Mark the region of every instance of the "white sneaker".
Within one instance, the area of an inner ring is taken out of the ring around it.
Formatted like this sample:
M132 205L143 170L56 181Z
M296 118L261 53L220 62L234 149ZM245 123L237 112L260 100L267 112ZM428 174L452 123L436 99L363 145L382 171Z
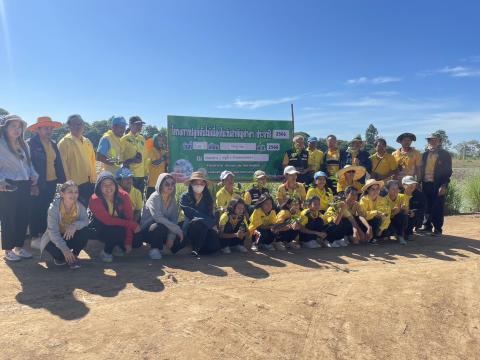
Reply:
M7 250L5 253L5 257L4 255L5 260L13 262L17 262L21 260L22 258L16 254L11 250Z
M41 237L37 237L39 238L35 238L31 240L30 246L33 250L34 249L40 250L41 246Z
M160 250L158 248L154 248L149 251L149 255L150 259L155 260L160 260L162 257Z
M328 248L332 247L330 242L327 240L324 241L324 246Z
M318 243L318 242L314 240L311 240L303 243L303 247L310 249L314 249L322 247Z
M112 255L116 257L121 257L125 256L125 252L121 249L119 247L115 247L113 250Z
M251 250L255 252L257 252L259 250L257 244L253 243L251 246Z
M31 253L26 250L22 248L21 249L17 251L13 250L12 251L18 256L24 259L29 259L33 257Z
M243 253L247 253L248 251L246 247L242 245L237 245L233 247L233 249L239 252Z
M106 263L110 263L113 262L113 256L112 254L108 254L103 251L102 251L101 255L102 261Z
M286 244L286 246L287 248L295 250L300 249L300 245L296 242L294 241L292 241Z
M222 247L221 252L224 254L231 254L231 252L230 247L227 246L223 248Z
M275 242L274 241L273 246L274 246L276 250L285 251L286 249L286 248L283 242L279 241Z
M260 248L264 250L272 251L276 249L275 248L272 244L260 244Z
M349 245L348 241L346 241L346 240L342 238L342 239L336 241L343 247L345 247Z
M330 247L334 248L338 248L343 246L338 242L341 240L336 240L334 241L331 243L330 242Z

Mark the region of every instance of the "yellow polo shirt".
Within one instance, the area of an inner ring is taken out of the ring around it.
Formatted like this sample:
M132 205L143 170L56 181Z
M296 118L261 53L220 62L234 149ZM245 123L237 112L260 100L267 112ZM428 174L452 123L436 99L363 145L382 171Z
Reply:
M227 224L227 223L231 223L233 228L235 228L237 225L239 220L238 219L234 219L227 214L228 213L223 213L220 217L219 222L219 226L220 228L224 228ZM248 225L246 217L243 217L243 222L245 226L245 228L248 228Z
M313 150L309 150L307 147L307 150L309 155L308 160L308 164L309 168L315 172L319 171L323 163L323 159L324 155L322 151L317 149Z
M55 168L54 164L56 159L56 154L50 140L44 141L41 140L41 143L45 151L46 155L46 181L53 181L57 179Z
M316 213L309 209L305 209L301 211L300 216L300 223L302 226L306 226L308 224L309 220L307 214L310 213L311 217L315 219L321 218L324 222L325 220L325 219L324 215L320 212L318 212Z
M388 228L390 224L390 217L391 211L387 200L383 197L378 196L374 202L369 196L363 196L360 200L360 205L366 217L366 221L370 220L379 215L383 215L383 219L380 226L380 230L384 230Z
M129 193L129 196L131 201L133 210L136 211L141 211L143 208L143 200L141 192L136 188L133 185Z
M399 193L396 198L395 200L392 200L388 194L385 197L385 198L390 209L391 210L396 207L401 208L408 210L409 206L409 201L410 197L407 196Z
M422 179L426 182L433 182L434 180L434 172L436 163L438 159L438 152L431 152L431 150L428 154L425 166L425 170L424 179Z
M95 152L92 144L89 139L84 137L78 138L73 136L69 133L60 140L58 147L60 153L65 174L67 180L73 180L78 185L86 183L96 183L96 161Z
M162 150L157 150L156 148L152 148L146 152L148 168L148 180L147 187L155 187L158 178L160 174L167 172L167 161L162 162L161 164L156 166L151 163L160 159L165 156L166 151Z
M123 159L126 160L136 157L137 152L142 155L142 162L138 163L133 163L129 165L129 169L134 173L134 177L146 177L146 165L145 167L147 161L146 157L145 144L145 138L140 134L134 135L131 131L125 135L121 138L121 142L123 150Z
M288 197L296 199L302 205L306 198L306 194L305 187L300 183L296 183L296 187L294 190L288 189L286 188L285 184L281 184L278 188L277 193L277 200L279 204L282 204L287 198Z
M328 148L326 155L327 170L327 174L331 177L335 177L339 169L339 163L332 163L328 164L329 160L340 161L340 150L338 149L332 151Z
M253 212L250 218L250 223L248 228L250 232L251 233L260 227L269 226L274 225L276 220L276 214L275 210L272 209L268 215L264 213L263 209L259 208L258 208L253 211Z
M420 152L414 148L410 148L410 150L406 153L399 149L392 153L392 154L396 161L399 172L399 177L401 178L405 176L415 176L416 167L420 167L422 163L422 156Z
M344 176L343 176L338 180L337 185L337 192L339 193L345 191L345 190L349 185L346 184L346 181ZM349 186L353 186L360 193L363 186L361 183L355 180L354 180L352 184Z
M390 154L386 153L381 157L376 153L370 157L372 164L372 173L376 173L380 175L384 179L390 173L396 170L398 165L396 160L394 156Z
M228 206L229 202L233 199L239 199L240 195L234 192L232 194L227 191L223 186L216 194L216 208L225 210Z
M309 188L309 189L306 195L306 200L308 200L315 196L319 197L320 199L320 210L325 211L326 211L330 204L333 200L333 192L328 188L327 190L314 187L316 188Z

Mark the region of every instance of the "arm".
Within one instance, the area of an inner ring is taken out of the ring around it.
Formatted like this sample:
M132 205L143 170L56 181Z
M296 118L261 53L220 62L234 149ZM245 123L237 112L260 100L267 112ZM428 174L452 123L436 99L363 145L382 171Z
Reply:
M175 218L171 220L166 217L163 213L160 207L155 204L161 200L158 195L154 197L150 197L146 202L146 206L153 218L155 222L165 225L169 230L179 236L183 233L181 228L177 225L178 219L178 211L175 212Z
M88 214L86 208L81 203L77 201L78 217L74 224L76 229L76 230L80 230L88 226L89 222Z
M58 143L58 148L60 155L64 171L65 178L69 180L72 179L69 169L68 163L70 158L69 153L69 148L67 144L68 140L64 139L63 139Z
M91 198L89 203L89 207L93 214L96 219L102 223L109 226L121 226L133 231L138 225L132 220L133 218L132 210L130 205L130 219L122 219L118 217L111 216L108 212L108 210L103 206L102 201L98 198Z
M107 158L108 152L110 149L110 142L105 138L101 138L97 149L96 160L108 165L114 165L114 163Z
M60 218L58 209L52 205L48 210L47 223L47 229L50 240L54 243L56 247L60 249L62 252L69 251L69 248L66 243L60 232L60 228L59 226L60 222Z

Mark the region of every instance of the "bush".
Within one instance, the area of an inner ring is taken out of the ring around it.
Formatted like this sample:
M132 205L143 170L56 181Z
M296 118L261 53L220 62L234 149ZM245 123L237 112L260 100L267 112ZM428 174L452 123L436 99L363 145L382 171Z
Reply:
M447 190L445 201L445 214L450 215L459 214L461 209L462 203L462 199L461 188L458 182L453 179L449 184Z
M465 195L466 201L469 206L471 211L480 212L480 173L478 173L468 179L465 184Z

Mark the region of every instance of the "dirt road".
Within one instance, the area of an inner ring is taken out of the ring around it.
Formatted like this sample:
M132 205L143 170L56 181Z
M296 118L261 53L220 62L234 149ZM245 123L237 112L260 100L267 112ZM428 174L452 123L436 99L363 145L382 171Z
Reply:
M84 267L78 271L49 267L37 259L14 264L0 263L0 358L7 359L345 359L480 359L480 216L447 217L444 238L418 237L405 248L393 242L379 246L354 246L338 249L299 250L294 253L244 254L220 255L195 259L188 256L165 258L159 262L149 261L144 250L108 265L84 255Z

